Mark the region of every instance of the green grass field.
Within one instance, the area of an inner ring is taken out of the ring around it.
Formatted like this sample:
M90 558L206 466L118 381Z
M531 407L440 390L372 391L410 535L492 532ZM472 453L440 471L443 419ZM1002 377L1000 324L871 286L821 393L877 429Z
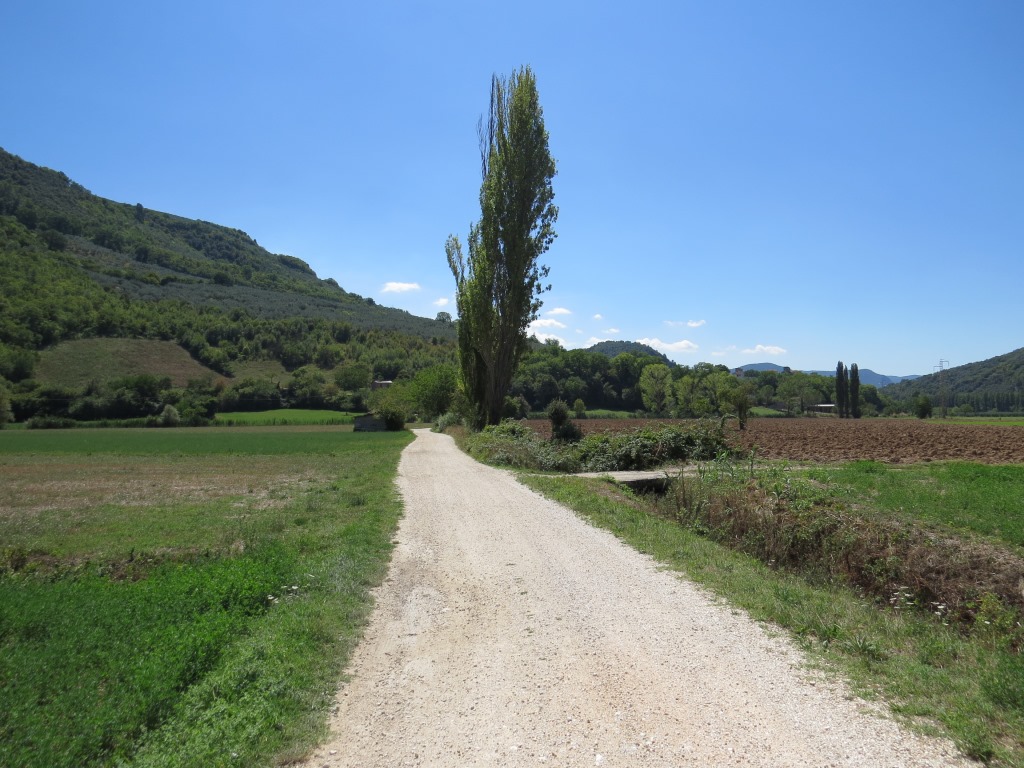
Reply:
M333 691L369 610L368 591L383 575L401 505L391 481L410 433L356 434L341 428L304 427L234 429L19 431L0 434L0 652L0 766L99 766L274 765L302 755L323 733Z
M946 419L935 419L935 423L981 424L985 424L1007 426L1024 426L1024 418L1017 416L1008 416L1004 417L996 416L980 416L976 417L953 417Z
M961 531L989 536L1019 547L1024 547L1024 465L987 465L961 462L935 463L906 466L896 466L870 461L861 461L807 470L808 476L829 486L852 504L874 510L883 515L940 524Z

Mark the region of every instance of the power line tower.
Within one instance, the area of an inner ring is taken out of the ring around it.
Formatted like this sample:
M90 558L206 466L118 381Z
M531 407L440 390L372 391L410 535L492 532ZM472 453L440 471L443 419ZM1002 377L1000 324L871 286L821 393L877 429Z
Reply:
M940 359L939 363L932 368L937 371L939 387L940 413L941 418L944 419L947 417L947 397L948 393L945 384L944 372L949 365L949 361L944 359Z

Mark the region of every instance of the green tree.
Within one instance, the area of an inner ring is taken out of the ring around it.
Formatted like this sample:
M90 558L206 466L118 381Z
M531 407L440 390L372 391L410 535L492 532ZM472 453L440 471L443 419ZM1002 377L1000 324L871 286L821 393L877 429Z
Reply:
M418 414L420 421L430 420L445 413L450 410L455 394L457 383L457 374L453 365L441 364L421 371L413 378L411 385Z
M0 384L0 428L13 420L13 414L10 402L10 398L6 389Z
M667 410L671 393L672 378L671 371L667 365L661 364L654 364L644 367L639 384L644 404L647 410L653 413L663 413Z
M493 76L488 119L479 126L482 175L480 194L481 219L469 229L467 259L457 237L449 236L445 247L449 266L455 278L459 319L457 330L462 387L476 410L475 427L499 422L505 397L527 345L526 328L537 315L548 269L537 261L554 240L557 215L552 184L555 171L533 72L526 66L506 79Z
M839 361L837 365L835 379L836 401L836 409L840 418L845 418L849 409L849 395L848 382L846 372L846 367L842 361Z
M914 411L916 416L920 419L931 418L933 411L933 406L931 400L928 396L921 394L916 397L914 401Z
M861 415L859 366L855 363L851 365L849 372L848 390L849 406L849 411L852 418L859 419Z

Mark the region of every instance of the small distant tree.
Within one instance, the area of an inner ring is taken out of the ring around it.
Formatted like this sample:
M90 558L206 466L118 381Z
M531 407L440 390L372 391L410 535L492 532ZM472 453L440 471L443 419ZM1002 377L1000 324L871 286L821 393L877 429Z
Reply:
M730 391L727 396L729 402L735 411L740 429L744 430L746 426L750 411L753 405L753 385L747 381L744 382Z
M855 363L851 365L849 372L848 395L850 415L856 419L861 418L860 391L859 366Z
M445 311L442 311L437 313L435 320L449 325L453 323L452 317L450 313Z
M11 408L9 395L2 385L0 385L0 428L13 420L13 413Z
M414 399L421 419L427 420L432 419L450 410L455 394L457 386L457 371L453 365L441 364L423 370L416 374L411 383Z
M181 419L178 411L173 405L167 404L164 407L159 417L159 422L160 426L169 427L175 427L179 426Z
M546 412L552 427L552 439L557 441L576 442L582 438L582 431L579 426L570 420L570 413L568 405L562 399L556 399L549 404Z
M930 398L923 394L917 396L914 402L914 414L920 419L931 418L933 411L933 405Z
M576 419L581 419L586 418L586 405L582 398L577 398L574 402L573 409Z

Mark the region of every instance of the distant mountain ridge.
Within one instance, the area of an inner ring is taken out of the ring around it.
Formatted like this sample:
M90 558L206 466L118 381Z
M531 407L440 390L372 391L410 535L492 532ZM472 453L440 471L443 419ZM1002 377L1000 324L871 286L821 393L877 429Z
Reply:
M880 388L906 381L918 379L920 375L912 375L900 376L879 374L870 369L859 368L860 380L862 384L870 385ZM784 366L768 362L745 365L733 371L752 370L758 371L769 370L780 372L786 370ZM807 370L802 372L818 374L824 376L835 376L835 369L829 370Z

